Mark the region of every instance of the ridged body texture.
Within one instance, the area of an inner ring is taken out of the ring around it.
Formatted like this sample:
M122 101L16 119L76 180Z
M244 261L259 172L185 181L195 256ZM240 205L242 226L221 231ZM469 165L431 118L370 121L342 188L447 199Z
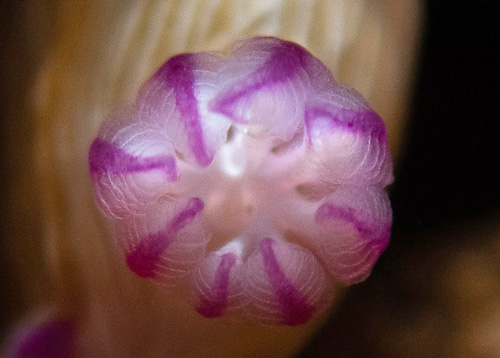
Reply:
M333 289L337 284L350 285L366 279L389 240L391 221L390 203L384 189L392 180L392 166L384 123L355 90L337 83L324 65L299 45L270 37L260 37L236 42L227 53L198 53L177 55L161 66L141 88L134 103L114 112L102 127L89 152L89 166L99 207L115 226L116 240L130 270L139 276L172 289L175 285L189 284L193 306L202 315L212 318L227 314L241 316L274 325L300 325L327 307L333 296Z

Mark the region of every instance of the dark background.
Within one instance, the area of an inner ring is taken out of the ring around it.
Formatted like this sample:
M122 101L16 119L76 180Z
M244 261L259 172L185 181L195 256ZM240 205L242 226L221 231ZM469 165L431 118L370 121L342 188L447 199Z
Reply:
M500 4L493 5L492 1L441 1L427 1L427 17L421 62L411 118L410 134L407 140L408 152L394 187L392 198L395 214L395 230L410 231L434 227L449 219L472 219L484 215L498 207L500 196L499 184L500 180L500 109L500 58L498 53L500 42Z
M36 293L47 281L39 280L43 275L40 241L41 216L37 200L40 196L37 192L33 152L34 133L33 128L33 109L30 104L33 79L42 60L43 51L50 38L49 27L46 23L49 7L44 1L31 0L7 1L0 0L0 344L2 343L5 330L12 326L14 320L19 319L33 302L28 302L28 297L36 301L39 297ZM20 262L18 258L39 257L38 261ZM39 277L35 280L31 272L35 272Z
M391 192L394 214L393 240L369 280L350 289L336 313L300 357L382 357L393 351L393 356L413 356L409 347L405 354L405 344L422 347L421 356L447 356L443 342L423 335L398 342L400 348L390 351L395 332L402 327L414 327L425 310L434 307L438 286L428 284L442 257L450 247L458 247L482 238L453 229L467 224L471 233L500 210L500 132L497 127L500 120L500 57L495 53L500 47L500 6L492 1L436 1L426 1L426 14L420 64L418 69L415 93L410 113L411 122L405 150ZM28 8L25 1L2 2L0 7L0 336L13 319L19 317L26 305L22 298L23 291L16 284L14 260L6 254L16 235L37 236L36 204L31 200L36 193L26 192L25 180L34 180L31 160L32 140L30 112L23 100L28 92L28 85L41 58L40 51L49 35L42 24L36 24L36 9ZM444 320L436 331L454 323ZM443 239L436 240L436 232L455 233L442 235ZM20 179L16 174L20 172L27 174Z
M497 52L500 48L500 3L492 1L456 1L430 0L425 2L426 11L420 61L417 73L416 88L410 113L410 126L401 165L396 174L396 180L390 189L394 218L391 243L367 281L350 289L331 320L299 357L456 357L477 356L474 352L451 353L455 345L459 347L462 327L449 296L439 294L446 289L442 280L448 256L483 246L485 226L499 219L500 194L500 57ZM469 307L457 307L471 310L471 317L475 311Z

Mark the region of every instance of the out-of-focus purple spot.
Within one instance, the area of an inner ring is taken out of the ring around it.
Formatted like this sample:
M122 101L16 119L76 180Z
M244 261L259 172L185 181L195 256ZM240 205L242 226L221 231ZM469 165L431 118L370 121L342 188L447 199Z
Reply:
M19 332L18 334L23 336L22 340L15 342L18 347L9 347L7 352L4 358L65 358L74 357L75 351L75 325L73 321L69 320L53 320L36 327L30 332Z

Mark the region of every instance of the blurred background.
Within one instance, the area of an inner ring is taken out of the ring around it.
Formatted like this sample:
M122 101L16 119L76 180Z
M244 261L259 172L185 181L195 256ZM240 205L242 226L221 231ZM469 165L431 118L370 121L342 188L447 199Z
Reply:
M326 325L298 357L500 357L500 132L494 124L500 120L500 58L495 53L500 44L500 6L492 1L443 1L426 1L420 58L410 112L410 122L396 174L396 181L390 189L394 211L394 224L391 244L366 282L350 288L346 296ZM24 277L11 255L39 250L35 240L20 240L20 246L16 238L40 237L40 218L35 185L26 185L34 181L32 114L27 102L31 82L42 57L42 51L50 42L53 30L44 19L50 18L50 7L34 1L1 1L0 7L0 337L31 304L26 297L39 297L44 278L41 262L28 263L40 268L39 276L31 282L19 282L17 277Z
M41 256L41 218L35 182L35 167L33 158L34 136L34 118L33 107L30 103L33 81L51 36L48 23L49 7L41 2L25 0L17 1L0 0L0 227L0 336L4 337L7 329L17 320L21 318L32 303L30 297L40 298L40 293L44 291L41 287L47 279L44 273L42 260L21 264L13 257L19 255L28 258L36 255ZM33 272L37 272L37 278L23 271L30 267L34 268ZM33 277L33 282L24 282L25 277Z
M394 215L392 241L367 281L350 289L334 316L300 357L500 357L500 132L498 123L500 119L500 58L495 50L500 44L500 28L498 22L500 11L498 2L481 1L426 1L424 27L415 90L411 105L408 132L404 141L400 165L396 172L396 180L390 189Z

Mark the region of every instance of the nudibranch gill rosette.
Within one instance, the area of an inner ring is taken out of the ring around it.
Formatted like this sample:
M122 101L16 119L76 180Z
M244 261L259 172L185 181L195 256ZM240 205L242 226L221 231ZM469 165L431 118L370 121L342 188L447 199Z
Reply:
M336 82L327 67L298 44L270 37L259 37L236 42L227 53L211 52L180 54L164 63L141 88L134 104L115 111L105 123L89 149L90 172L100 209L112 222L117 243L130 270L140 277L168 287L188 285L194 308L205 317L217 317L227 314L276 325L297 325L305 323L330 304L335 286L353 284L366 279L389 240L392 213L385 187L392 182L392 165L384 122L354 89Z

